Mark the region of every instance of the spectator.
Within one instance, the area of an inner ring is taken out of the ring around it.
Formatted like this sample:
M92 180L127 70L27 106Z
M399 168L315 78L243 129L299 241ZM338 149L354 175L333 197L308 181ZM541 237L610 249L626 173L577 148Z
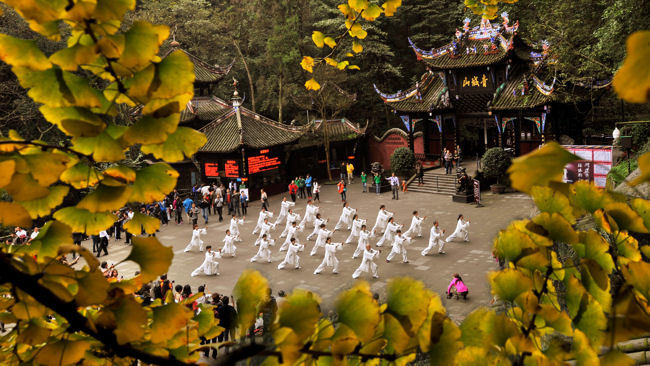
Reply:
M227 341L231 339L235 339L235 334L234 334L237 317L237 313L234 307L229 304L229 298L224 295L221 299L221 304L217 308L218 315L219 321L219 326L223 327L224 331L218 336L218 341L221 342ZM213 358L216 358L216 350L213 350Z
M298 177L296 181L296 185L298 186L299 198L303 199L306 198L305 185L305 181L301 175L300 177Z
M381 189L381 183L382 181L380 175L377 173L376 172L373 178L376 190L376 194L379 195L380 195Z
M261 195L260 199L262 203L262 207L263 207L268 211L269 209L268 196L264 189L262 188L260 191L260 195Z
M457 301L460 295L463 299L463 300L467 300L468 289L464 283L462 279L458 273L455 273L448 287L447 292L447 298L449 299L454 295Z
M192 221L193 226L194 225L197 225L198 219L200 212L199 208L198 208L194 202L192 202L191 205L191 207L188 213L188 215Z
M338 192L341 196L343 202L347 201L346 200L346 193L347 189L345 184L345 180L343 179L341 179L339 183L337 185Z
M423 179L423 167L422 163L418 161L416 164L416 175L418 179L418 185L420 185L420 186L424 184Z
M241 191L240 194L240 202L242 210L242 215L244 218L247 214L248 201L248 197L246 193L246 191Z
M314 180L313 184L313 188L312 190L314 197L313 201L315 202L317 199L320 204L319 192L320 194L320 186L318 182Z
M341 162L340 171L340 180L345 180L345 179L347 175L347 166L345 162Z
M296 180L292 180L290 184L288 186L288 190L290 194L292 201L295 202L296 200L296 194L298 190L298 187L295 181Z
M214 205L215 209L219 216L219 222L222 222L223 220L222 214L223 208L223 198L220 192L219 191L216 195L214 202Z
M306 191L308 199L311 199L312 197L312 187L313 179L309 174L306 175L305 183Z
M399 198L399 180L397 176L396 177L394 171L389 178L385 178L390 182L392 193L392 199L398 200Z
M209 213L210 199L208 194L202 196L202 198L200 202L200 206L203 217L206 225L208 222ZM198 221L198 216L197 219Z
M351 161L349 161L346 167L348 180L348 184L352 184L353 180L354 165L353 165Z
M231 194L231 199L233 207L234 212L232 213L238 216L241 216L240 203L240 193L236 188Z
M366 171L362 171L360 177L362 185L362 191L363 193L367 192L367 176L365 172Z

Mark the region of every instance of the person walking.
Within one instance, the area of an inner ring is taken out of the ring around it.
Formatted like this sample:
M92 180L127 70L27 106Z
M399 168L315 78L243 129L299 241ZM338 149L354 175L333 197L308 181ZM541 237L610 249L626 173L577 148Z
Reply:
M362 171L360 177L362 185L362 191L363 193L367 192L367 176L365 172L366 171Z
M192 226L197 225L200 212L199 208L198 208L194 202L192 202L191 207L188 213L188 216L191 218L192 222ZM127 237L128 239L128 234Z
M381 187L381 178L379 174L377 173L375 173L373 178L376 190L376 194L379 195L380 195Z
M343 202L347 201L346 200L346 188L344 179L341 179L339 183L337 184L338 192L341 196Z
M353 176L354 170L354 166L351 161L348 163L346 167L348 180L348 184L352 184L354 175Z
M395 173L393 172L389 178L385 178L390 182L392 193L392 199L398 200L399 198L399 180Z
M103 255L108 255L107 246L108 248L109 240L109 236L106 231L103 230L99 232L99 240L97 253L96 257L100 257L101 255L102 250L105 254Z

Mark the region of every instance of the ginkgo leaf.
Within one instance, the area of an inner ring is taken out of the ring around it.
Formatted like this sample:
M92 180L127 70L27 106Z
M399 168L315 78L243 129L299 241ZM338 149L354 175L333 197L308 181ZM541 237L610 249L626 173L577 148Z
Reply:
M41 152L36 154L29 154L21 155L29 167L31 176L42 186L48 186L58 181L61 173L67 168L66 164L69 160L69 156L59 153L45 152Z
M307 56L303 56L302 60L300 64L303 69L311 73L313 72L314 60L312 57Z
M324 44L331 48L334 48L336 45L336 41L331 37L325 37L323 40Z
M129 167L121 165L114 165L104 170L103 173L106 176L111 178L117 182L121 184L126 184L135 182L136 176L136 171ZM102 183L107 184L104 180Z
M343 13L347 19L354 19L355 15L355 12L350 8L348 4L341 4L337 7L341 13Z
M645 227L643 218L625 203L621 202L615 202L606 205L604 209L607 214L615 220L619 228L641 233L648 233L648 229Z
M357 345L360 343L355 333L347 325L343 324L339 324L332 339L332 345L331 347L334 358L339 358L352 352L353 352Z
M76 208L87 210L92 213L98 213L108 211L113 211L118 210L123 207L128 201L132 193L132 188L129 186L111 186L100 184L95 190L88 194L77 204Z
M72 231L70 227L62 222L54 221L49 221L41 228L38 235L30 244L38 251L39 259L42 257L46 257L53 258L57 256L59 248L62 245L72 244Z
M55 220L61 221L72 228L72 231L77 232L85 233L89 235L93 235L97 234L101 231L106 229L112 225L117 218L109 212L104 212L92 213L87 210L74 207L65 207L55 212L53 216Z
M240 276L234 288L233 293L237 303L239 328L241 336L245 336L248 332L248 328L254 323L259 307L263 305L268 299L268 282L259 272L252 270L245 270Z
M49 189L41 185L29 174L15 173L12 177L11 182L3 188L15 201L30 201L46 197L50 193Z
M357 65L351 65L347 67L349 68L347 69L352 70L360 70L360 67Z
M77 272L77 274L82 273L85 275L76 278L80 288L74 297L76 304L82 307L99 304L103 302L107 297L107 292L110 286L100 269L95 268L94 270L87 272Z
M340 70L344 70L349 64L349 61L345 60L345 61L340 62L337 64L337 68Z
M15 202L4 202L0 201L0 225L8 227L13 226L25 227L29 228L32 222L30 216L29 212L21 205Z
M312 334L317 323L321 315L319 308L320 304L320 298L312 292L300 289L295 289L286 299L278 309L278 324L282 327L287 327L293 330L300 341L304 340Z
M318 31L313 31L312 36L312 40L317 47L319 48L323 48L324 46L324 40L325 36L322 32Z
M176 50L163 59L159 62L155 64L155 73L154 82L148 88L152 100L161 99L161 105L174 101L178 102L177 108L170 113L180 113L193 96L195 76L194 72L194 65L187 54L180 50ZM154 112L161 107L152 107L145 104L143 110L143 114L152 114L156 117L161 117Z
M100 21L107 21L117 19L122 19L127 11L131 11L135 9L136 0L96 0L97 5L96 5L93 17L97 18Z
M373 336L380 320L379 306L372 296L368 282L358 282L354 287L340 294L337 299L336 306L339 323L347 325L356 335L362 343L369 341Z
M565 165L580 158L570 153L555 142L551 142L544 145L539 149L526 155L514 159L512 164L508 170L510 177L512 187L520 191L528 193L533 185L545 186L551 181L562 181L563 171Z
M36 355L35 360L38 364L48 366L70 365L78 363L83 358L85 353L90 347L90 343L87 341L75 341L64 339L59 339L61 340L46 344Z
M147 22L137 20L125 34L125 43L124 50L117 62L113 63L115 71L121 76L127 76L132 74L132 70L137 70L151 61L158 52L159 47L162 43L169 35L169 27L161 25L153 25Z
M630 186L635 186L646 182L650 182L650 152L641 155L638 159L638 165L641 172L641 175L640 175L630 182Z
M9 184L13 175L15 171L16 165L16 161L12 159L8 160L0 161L0 170L2 173L0 176L0 188L2 188Z
M450 318L445 318L442 325L442 333L438 338L438 342L432 342L429 352L431 356L430 361L430 365L435 366L441 366L454 364L455 357L458 352L463 346L459 339L461 335L461 331L455 323Z
M48 195L42 198L29 201L21 201L19 202L29 213L32 219L49 215L51 211L62 203L69 191L69 187L61 185L50 186L50 191Z
M103 175L93 167L90 166L83 162L78 162L78 163L68 168L61 174L60 179L63 182L69 184L75 188L80 189L87 188L96 185L103 177Z
M166 163L155 163L137 171L136 174L136 179L132 187L133 188L131 196L128 201L132 202L148 203L163 200L167 194L175 188L178 172Z
M532 288L533 284L532 280L528 277L524 276L521 272L515 269L507 269L497 272L493 272L489 274L489 280L492 289L492 293L498 296L500 300L511 302L515 301L520 295Z
M387 347L393 349L395 353L401 353L407 348L410 338L409 334L406 331L400 321L390 314L385 312L384 317L384 336L388 342Z
M650 95L650 71L647 66L647 61L650 56L650 30L641 30L633 33L627 38L626 45L626 57L622 66L615 74L613 80L613 84L614 88L621 99L631 103L647 103Z
M35 320L31 320L28 325L26 329L22 329L19 334L17 339L17 343L21 343L29 345L37 345L45 342L49 336L52 331L51 329L43 327L37 324Z
M393 315L408 318L410 327L409 332L415 332L426 318L429 304L432 294L429 290L425 288L423 283L414 279L405 277L391 278L387 285L387 301L388 309Z
M348 0L348 4L350 8L354 9L356 12L360 12L366 10L368 7L368 0Z
M352 45L352 49L354 53L359 53L363 51L363 47L360 43L355 40Z
M618 350L611 350L604 355L600 357L600 366L632 366L638 364L635 360L626 354Z
M152 116L143 116L125 131L123 138L129 145L138 144L157 144L165 142L169 134L173 133L177 128L179 121L180 114L173 114L162 118L156 118Z
M533 218L532 222L537 225L541 226L543 230L541 233L535 225L527 225L527 228L531 231L541 235L547 236L554 240L560 241L569 244L577 243L578 235L571 225L564 217L557 213L550 214L546 212L543 212Z
M147 321L147 315L143 307L132 297L123 297L119 302L110 308L115 320L116 328L113 333L115 334L118 344L124 344L142 339L144 335L144 326Z
M57 65L66 71L77 71L80 65L91 64L99 55L96 49L95 45L87 45L77 44L73 46L61 49L50 56L49 59L52 63Z
M171 303L153 309L153 322L151 328L151 341L154 343L160 343L166 341L185 326L189 324L188 323L193 316L193 312L185 306L178 303L171 302Z
M650 300L650 263L645 262L641 261L635 262L629 262L622 268L622 272L625 277L627 283L631 284L640 294L644 296L646 300Z
M120 138L126 130L127 126L118 126L110 124L100 135L92 137L81 137L73 138L73 149L78 152L88 155L92 155L95 160L99 162L112 162L124 159L124 151L127 145Z
M355 23L350 27L348 33L349 31L350 36L362 39L366 38L367 34L367 33L359 23Z
M381 15L382 11L382 10L378 5L374 4L370 4L365 11L361 14L364 19L369 21L373 21Z
M640 217L642 217L646 229L650 230L650 201L645 199L637 198L631 201L631 206Z
M153 234L159 229L160 225L160 220L154 217L142 214L136 212L131 220L124 224L124 228L130 233L140 233L142 229L148 234Z
M315 91L320 89L320 84L313 78L312 78L305 82L305 86L307 90L313 90Z
M130 260L137 263L140 267L141 277L143 282L148 282L167 272L171 263L173 256L173 248L162 245L156 237L132 237L133 246L129 255L124 261Z
M14 67L24 67L41 71L49 69L52 66L50 62L42 51L38 47L35 41L16 38L5 34L0 34L0 59Z
M389 17L394 15L398 7L401 6L402 1L400 0L386 0L382 5L382 7L386 16Z
M544 187L536 186L531 188L530 194L535 204L542 212L555 213L559 213L572 224L574 224L575 220L569 200L566 196L559 192L555 191L549 187Z
M143 145L142 150L144 153L151 154L158 158L168 162L176 162L181 161L194 155L207 141L206 135L192 128L186 127L178 127L173 133L169 134L163 143L152 145Z
M39 108L45 119L54 124L63 132L69 136L80 137L92 137L96 136L102 132L106 126L105 122L88 108L74 107L52 107L45 105Z
M579 181L571 185L574 194L569 197L575 205L591 213L592 213L610 203L614 201L610 194L604 190L586 181Z
M332 58L326 57L324 59L327 64L331 66L336 67L338 66L338 62Z

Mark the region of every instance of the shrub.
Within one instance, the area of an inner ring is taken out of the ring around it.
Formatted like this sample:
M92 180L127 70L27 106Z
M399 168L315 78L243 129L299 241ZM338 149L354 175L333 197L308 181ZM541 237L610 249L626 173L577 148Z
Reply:
M495 147L486 151L482 158L483 173L487 179L496 179L499 185L502 181L507 171L511 164L511 156L501 148Z
M403 177L407 177L414 174L415 166L415 162L416 162L414 153L409 149L405 147L400 147L395 150L391 156L390 160L391 166L391 170L399 176Z

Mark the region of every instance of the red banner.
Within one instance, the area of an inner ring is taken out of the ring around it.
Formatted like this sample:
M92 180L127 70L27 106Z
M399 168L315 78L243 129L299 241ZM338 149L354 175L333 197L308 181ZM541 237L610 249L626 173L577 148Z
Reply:
M225 177L231 178L235 178L239 177L239 166L237 161L235 160L227 160L225 163Z
M206 163L204 164L205 176L208 177L219 177L219 168L218 163Z

